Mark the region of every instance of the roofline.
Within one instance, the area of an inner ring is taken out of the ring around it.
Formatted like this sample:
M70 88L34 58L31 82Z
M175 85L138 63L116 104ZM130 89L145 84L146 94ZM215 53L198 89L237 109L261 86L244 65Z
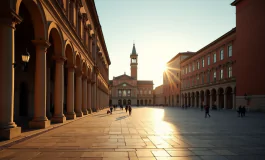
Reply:
M229 31L220 37L210 43L199 50L194 54L191 56L181 61L181 63L186 61L193 57L194 56L198 54L204 50L215 44L221 40L232 34L236 32L236 28L237 27L233 28Z
M102 30L101 26L97 12L96 7L94 0L86 0L87 4L88 4L89 10L91 14L91 18L94 20L95 24L95 31L98 31L99 33L98 35L104 51L104 53L107 59L109 66L111 63L108 52L105 41Z
M181 55L187 55L194 54L197 52L181 52L177 53L177 55L173 57L170 61L167 62L167 64L171 62Z
M235 6L242 0L236 0L230 4L233 6Z

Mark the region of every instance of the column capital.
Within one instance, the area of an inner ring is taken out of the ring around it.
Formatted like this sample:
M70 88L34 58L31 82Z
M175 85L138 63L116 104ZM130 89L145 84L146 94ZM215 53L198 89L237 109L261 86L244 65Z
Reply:
M65 63L63 62L67 60L67 58L66 57L62 56L53 56L53 59L58 63Z
M32 43L37 47L42 47L46 48L50 47L51 44L46 40L32 40Z
M75 71L77 76L80 77L84 74L83 73L82 70L81 70L77 68L76 69Z
M3 15L1 15L0 20L0 24L5 24L9 26L14 29L15 29L15 25L18 24L20 24L23 20L23 18L18 15L13 9L10 9L6 11L3 11Z

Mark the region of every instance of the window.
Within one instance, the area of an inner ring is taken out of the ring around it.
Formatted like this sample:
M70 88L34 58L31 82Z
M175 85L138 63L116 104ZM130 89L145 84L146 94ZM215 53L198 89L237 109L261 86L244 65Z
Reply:
M216 53L213 54L214 63L216 63Z
M228 69L228 78L231 78L232 76L232 66L229 66Z
M122 94L121 90L118 90L118 96L121 97L122 95Z
M134 57L132 60L132 63L137 63L137 61Z
M213 79L215 83L216 80L216 71L214 71L213 74Z
M195 66L194 61L192 65L194 66L192 67L194 72L195 69Z
M199 75L197 75L197 84L199 84Z
M220 60L223 60L224 58L224 51L225 50L221 49L220 54Z
M142 95L142 90L140 90L140 95Z
M131 95L131 90L127 90L127 96L130 97Z
M189 72L191 72L191 65L189 65Z
M208 65L210 65L210 56L208 56Z
M122 95L124 97L126 97L127 93L126 95L126 90L123 90Z
M202 60L202 67L204 67L204 57Z
M221 69L220 72L220 80L223 79L223 69Z
M124 82L123 86L126 87L126 84Z
M149 90L149 94L151 94L151 90Z
M232 55L232 45L229 45L228 48L228 57L231 57Z
M198 60L197 62L197 69L201 68L200 67L200 64Z
M188 72L188 67L186 67L186 75Z

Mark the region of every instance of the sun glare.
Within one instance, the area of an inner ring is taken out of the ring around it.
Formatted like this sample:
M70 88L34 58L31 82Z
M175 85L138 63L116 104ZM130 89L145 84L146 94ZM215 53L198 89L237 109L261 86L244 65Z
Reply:
M168 70L168 68L166 64L163 65L163 70L164 72Z

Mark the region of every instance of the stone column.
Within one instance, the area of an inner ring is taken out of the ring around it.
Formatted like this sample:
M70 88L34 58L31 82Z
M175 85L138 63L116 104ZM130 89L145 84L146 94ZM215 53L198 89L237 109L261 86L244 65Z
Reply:
M51 68L49 67L47 67L47 89L46 98L47 96L46 101L46 115L48 118L52 118L52 114L51 114L50 110L51 102L50 104L51 98L51 94L50 96L51 88L50 76L51 74Z
M91 105L91 81L89 78L88 80L87 83L88 81L87 88L87 109L89 114L93 113L92 112Z
M50 44L48 42L40 40L33 40L35 41L31 41L36 45L36 54L35 77L34 96L34 115L33 120L29 122L29 127L32 128L45 128L49 126L50 126L50 121L47 119L46 114L46 87L46 54L47 48Z
M79 70L77 70L76 75L76 85L75 100L75 112L77 117L82 117L83 115L81 108L82 108L82 72Z
M219 108L219 94L217 92L216 97L217 95L216 100L216 106L218 110Z
M209 96L210 100L210 101L209 104L210 102L210 107L212 110L212 94L210 94L210 98Z
M207 105L207 95L206 94L208 93L204 92L204 105Z
M0 78L0 118L0 138L9 139L11 139L20 135L21 133L21 128L17 126L13 120L14 112L14 73L15 75L13 66L15 54L14 51L14 33L15 25L16 23L20 23L22 19L16 15L16 13L12 12L12 10L10 14L9 11L7 17L0 17Z
M197 102L197 97L195 93L194 102L194 107L198 107Z
M54 100L54 114L52 118L52 122L57 123L64 123L66 120L66 118L63 113L64 92L64 61L67 59L64 57L59 57L61 56L56 57L56 55L54 58L56 62L55 67L55 75Z
M199 92L199 98L198 96L199 100L199 105L197 106L201 107L202 101L201 94Z
M76 115L74 111L75 97L74 92L75 94L74 80L75 68L76 68L73 64L72 66L68 66L68 70L67 85L67 111L66 118L69 119L75 119L76 117Z
M87 107L87 76L83 76L82 81L82 109L83 115L87 115L88 114Z
M226 92L225 94L224 92L224 109L227 109L227 103L226 105L227 101Z
M236 99L234 91L232 94L233 102L233 109L237 110L235 109L237 109L236 104Z

